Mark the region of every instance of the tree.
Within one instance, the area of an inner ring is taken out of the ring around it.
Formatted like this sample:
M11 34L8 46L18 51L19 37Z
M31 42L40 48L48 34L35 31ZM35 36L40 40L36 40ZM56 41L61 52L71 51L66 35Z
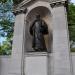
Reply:
M68 24L70 37L71 45L71 49L73 44L74 44L75 40L75 5L74 4L70 2L68 5Z
M10 55L11 53L12 46L11 45L9 41L7 40L5 41L4 41L2 46L0 48L1 48L0 53L0 55Z
M3 42L0 46L0 54L5 54L3 55L10 54L11 54L10 51L12 47L11 45L13 34L14 20L14 16L12 12L12 6L13 2L10 0L2 0L0 4L0 37L6 37L6 41ZM10 45L9 46L9 44L10 44Z

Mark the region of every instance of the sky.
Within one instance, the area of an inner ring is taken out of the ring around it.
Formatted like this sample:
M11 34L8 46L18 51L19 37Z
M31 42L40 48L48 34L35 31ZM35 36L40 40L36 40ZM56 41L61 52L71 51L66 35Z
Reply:
M71 0L71 2L75 3L75 0Z
M5 38L0 37L0 43L1 45L4 40L5 42Z

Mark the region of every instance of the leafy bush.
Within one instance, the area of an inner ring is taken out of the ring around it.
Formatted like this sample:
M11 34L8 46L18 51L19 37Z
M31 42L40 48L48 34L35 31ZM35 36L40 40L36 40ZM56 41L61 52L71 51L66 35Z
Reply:
M71 52L75 52L75 48L71 48Z

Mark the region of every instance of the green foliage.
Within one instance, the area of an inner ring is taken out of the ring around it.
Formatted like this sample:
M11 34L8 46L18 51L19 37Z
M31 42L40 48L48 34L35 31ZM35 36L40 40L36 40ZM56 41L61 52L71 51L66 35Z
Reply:
M13 26L14 24L8 20L2 20L0 23L1 28L0 29L0 36L3 37L11 38L13 36L12 32L13 34Z
M75 52L75 48L71 48L71 52Z
M68 24L69 30L70 40L71 44L70 42L71 51L75 52L73 51L75 51L73 48L72 50L73 45L75 45L75 5L74 4L70 2L68 5Z
M0 5L0 15L1 13L0 18L0 36L10 38L14 35L12 33L13 31L13 27L14 23L12 19L13 18L12 9L12 3L11 2L7 2L3 4L2 2Z
M70 41L74 41L75 43L75 5L73 3L69 3L68 16L69 27L70 37Z
M4 41L3 43L0 47L0 55L10 55L11 54L11 50L12 48L11 43L7 40L8 41Z
M6 37L6 41L2 41L4 42L0 45L0 55L7 55L11 54L11 51L12 45L11 45L13 34L14 20L14 16L12 12L12 3L14 3L10 0L1 0L0 3L1 1L0 6L0 37Z
M1 2L4 3L8 1L6 0L0 0L0 4Z

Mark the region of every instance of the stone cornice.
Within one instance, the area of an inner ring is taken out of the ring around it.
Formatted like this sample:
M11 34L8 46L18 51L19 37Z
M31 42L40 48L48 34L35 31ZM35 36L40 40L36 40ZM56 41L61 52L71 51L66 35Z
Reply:
M14 5L15 10L17 7L17 9L23 7L25 5L26 5L31 2L38 1L47 1L51 4L59 3L60 2L64 2L68 0L23 0L23 1L15 6Z
M61 2L56 2L50 3L50 4L52 8L57 7L64 5L66 8L66 2L68 1L59 1Z
M15 9L13 6L14 11L13 9L13 12L15 15L22 13L26 13L27 11L27 7L25 7L25 5L34 1L40 1L38 0L25 0L16 6L15 5ZM49 2L52 8L57 7L62 5L66 6L66 4L67 0L49 0ZM39 0L42 1L46 1L44 0Z
M22 13L26 14L27 10L27 8L23 9L15 10L13 12L15 16Z
M18 3L19 8L28 3L34 0L24 0L24 1L19 4Z
M21 8L25 5L31 2L31 1L35 1L33 0L23 0L22 2L14 6L13 5L13 9L17 9Z

